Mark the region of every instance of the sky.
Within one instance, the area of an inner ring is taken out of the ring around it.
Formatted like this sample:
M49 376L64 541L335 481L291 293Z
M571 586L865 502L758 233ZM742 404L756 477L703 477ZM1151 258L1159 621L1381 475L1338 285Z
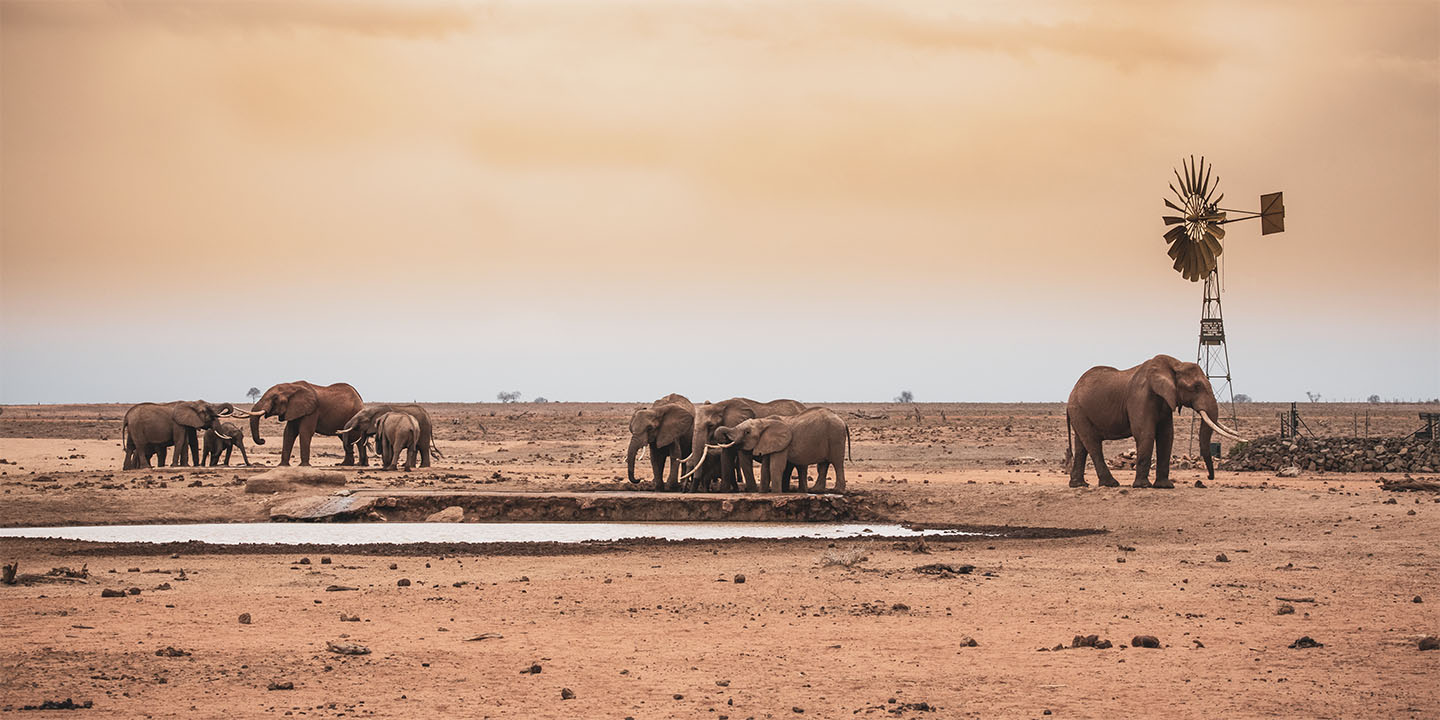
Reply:
M921 401L1063 401L1078 375L1094 365L1132 366L1159 352L1194 360L1202 289L1172 271L1162 234L1170 170L1194 153L1213 163L1227 207L1257 210L1260 193L1285 191L1286 232L1261 237L1256 221L1227 226L1223 304L1235 391L1262 400L1440 397L1440 2L1084 2L569 0L453 3L233 0L114 2L0 0L0 403L240 400L248 388L299 379L353 383L367 400L488 401L502 390L566 401L642 401L679 391L698 401L739 395L812 401L887 401L905 389Z

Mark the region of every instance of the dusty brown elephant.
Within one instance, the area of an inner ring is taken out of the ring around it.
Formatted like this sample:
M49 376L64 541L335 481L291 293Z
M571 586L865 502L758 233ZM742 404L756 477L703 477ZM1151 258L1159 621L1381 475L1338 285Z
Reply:
M234 449L238 448L242 455L242 460L246 466L250 466L244 445L244 430L236 425L221 422L206 430L202 440L202 464L213 466L220 464L220 457L223 451L224 457L224 465L229 466L231 455Z
M762 458L761 492L782 491L781 483L792 467L799 472L798 492L807 492L806 467L813 464L817 466L816 492L822 492L826 489L828 468L833 465L835 469L835 491L844 492L846 485L844 466L850 439L848 425L839 415L825 408L812 408L793 416L776 416L748 419L732 427L720 427L715 431L716 439L724 443L712 446L717 449L735 446L743 452Z
M628 479L633 485L640 482L635 473L635 461L641 447L648 447L653 476L654 490L659 491L665 490L664 468L667 457L671 462L668 490L679 490L679 467L683 459L690 454L694 417L694 405L682 395L672 393L654 402L650 407L637 410L630 420L631 437L626 458Z
M382 469L389 470L396 470L401 449L409 452L403 469L408 472L414 468L419 441L420 429L418 421L408 413L396 411L382 414L376 419L376 431L377 453L381 455Z
M433 445L433 425L428 412L422 406L411 404L400 405L392 404L371 404L365 406L351 418L337 434L347 445L355 444L358 449L359 466L369 466L364 439L377 433L378 418L389 412L401 412L414 417L419 426L418 446L421 460L420 467L430 467L432 455L443 457L442 453ZM383 440L377 436L376 454L383 453Z
M682 480L694 473L708 452L706 446L714 440L714 431L720 427L732 427L748 419L775 415L788 416L797 415L806 410L805 406L797 401L785 399L762 403L746 398L732 398L718 403L696 406L690 454L684 461L686 473ZM745 492L757 492L753 471L753 458L749 452L735 447L727 447L721 451L721 462L720 479L724 490L733 491L738 489L739 475L743 475Z
M308 466L313 434L336 435L364 405L360 395L350 384L342 383L320 386L304 381L277 384L269 388L244 416L249 417L252 440L259 446L266 442L259 434L259 420L263 417L277 417L285 423L280 466L288 466L297 437L300 444L300 466ZM354 465L354 442L342 439L345 451L344 465Z
M171 466L188 466L192 458L196 467L201 464L197 431L211 429L219 418L230 416L238 411L229 403L215 404L200 400L163 403L143 403L133 406L127 411L122 424L122 445L125 451L122 469L149 468L151 456L158 456L159 465L165 465L166 448L174 446L175 451L171 461Z
M1148 477L1153 453L1158 455L1154 488L1174 488L1168 474L1174 433L1173 420L1181 407L1191 407L1204 421L1199 434L1200 451L1210 480L1214 478L1214 468L1210 450L1212 431L1239 441L1238 435L1218 424L1218 405L1211 385L1201 366L1161 354L1125 371L1106 366L1093 367L1080 377L1070 395L1067 406L1067 455L1071 465L1070 487L1085 487L1084 472L1087 455L1093 460L1100 486L1118 486L1103 458L1102 441L1134 437L1137 449L1135 487L1151 487ZM1073 429L1074 441L1068 439Z

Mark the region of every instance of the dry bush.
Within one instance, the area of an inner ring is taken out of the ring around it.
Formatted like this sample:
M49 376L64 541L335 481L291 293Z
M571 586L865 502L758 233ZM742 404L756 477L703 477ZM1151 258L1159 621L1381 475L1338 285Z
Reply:
M818 564L822 566L842 566L848 568L852 568L868 559L866 553L858 547L853 547L846 549L830 549L823 553Z

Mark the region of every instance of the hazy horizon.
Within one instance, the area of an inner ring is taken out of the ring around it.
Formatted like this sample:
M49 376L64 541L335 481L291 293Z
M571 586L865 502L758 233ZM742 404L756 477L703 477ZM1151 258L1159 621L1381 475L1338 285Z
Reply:
M564 401L638 402L679 391L697 400L739 396L883 402L908 389L922 402L1063 402L1077 376L1093 365L1132 366L1159 352L1194 360L1202 289L1171 270L1161 222L1171 169L1193 154L1214 163L1228 207L1256 209L1259 193L1285 191L1287 232L1261 237L1256 221L1228 225L1223 296L1234 390L1260 400L1440 398L1440 3L1204 2L1175 7L1105 1L1024 4L866 1L703 4L652 0L501 2L51 2L0 0L0 404L229 399L280 381L351 382L365 398L487 402L507 389Z

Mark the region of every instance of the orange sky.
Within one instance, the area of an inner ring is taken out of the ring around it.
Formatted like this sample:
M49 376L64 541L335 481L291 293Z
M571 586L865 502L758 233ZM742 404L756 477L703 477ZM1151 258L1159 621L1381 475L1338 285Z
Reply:
M1254 207L1259 192L1286 191L1288 232L1261 238L1254 224L1230 226L1225 300L1237 390L1263 398L1440 396L1440 4L1424 3L1092 3L543 1L526 3L180 2L0 2L0 402L235 397L247 387L298 378L353 381L369 399L486 399L505 388L562 399L640 399L675 391L716 399L733 394L872 401L911 388L921 400L1062 399L1076 376L1091 364L1131 365L1159 351L1192 358L1200 291L1169 269L1160 219L1170 168L1191 152L1213 159L1229 206Z

